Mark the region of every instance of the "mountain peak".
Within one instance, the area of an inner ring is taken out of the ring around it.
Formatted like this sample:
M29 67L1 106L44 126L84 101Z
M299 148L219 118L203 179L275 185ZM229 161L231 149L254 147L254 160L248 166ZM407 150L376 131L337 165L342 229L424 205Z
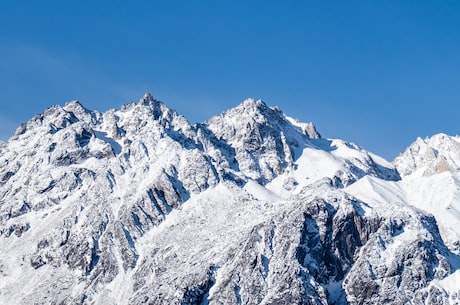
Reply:
M82 104L77 100L74 100L70 101L66 103L65 102L64 109L75 108L84 108Z
M143 97L143 98L140 99L139 103L149 102L153 102L154 101L154 97L153 96L150 92L146 92Z
M460 169L460 136L450 136L443 133L439 133L431 137L427 137L423 139L419 137L402 153L393 161L398 170L403 175L409 175L417 172L422 175L427 176L446 171L454 171Z
M257 129L261 127L282 131L285 134L297 134L295 137L300 135L315 139L321 138L312 122L303 123L296 119L287 116L278 106L270 107L261 99L256 100L252 98L248 98L235 107L228 109L206 121L206 124L211 125L215 123L221 124L225 123L230 128L229 130L221 129L221 132L228 132L232 133L232 130L237 130L242 131L246 129Z
M239 106L239 107L250 108L260 108L267 107L267 105L260 99L248 98L242 102Z
M73 100L65 104L62 108L65 112L70 113L72 113L79 119L87 121L91 119L92 115L91 114L92 112L86 108L77 100Z
M261 100L249 98L233 108L228 109L206 121L204 125L219 139L223 140L236 148L236 159L239 163L240 169L249 177L260 182L265 183L288 167L293 165L293 157L296 153L296 149L303 146L312 138L320 138L312 123L301 123L285 115L279 107L269 107Z

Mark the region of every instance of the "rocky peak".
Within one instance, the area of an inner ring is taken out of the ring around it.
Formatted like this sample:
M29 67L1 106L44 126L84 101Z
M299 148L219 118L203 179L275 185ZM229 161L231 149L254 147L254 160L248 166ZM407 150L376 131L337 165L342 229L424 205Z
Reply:
M286 116L279 107L269 107L261 100L256 100L249 98L244 101L236 107L227 110L205 122L206 125L215 132L218 136L231 141L235 140L239 141L247 135L263 129L267 131L281 132L286 135L290 135L294 137L304 136L315 138L320 137L312 123L301 123L296 120Z
M89 111L77 100L73 100L66 103L65 104L63 108L67 111L71 111L76 110L81 111L79 110L84 110Z
M256 100L252 98L248 98L238 105L237 107L233 108L236 112L241 113L254 114L252 113L262 114L266 113L268 111L273 110L273 109L267 106L264 101L260 100L261 99Z
M38 132L43 134L48 133L53 133L80 120L74 115L74 113L66 111L64 108L58 105L54 105L46 109L43 113L36 115L27 122L22 124L18 127L13 135L13 139L17 139L17 137L22 135L29 131L32 135Z
M460 137L456 136L454 137L441 133L424 139L419 138L413 143L393 161L401 175L409 175L414 173L418 173L421 175L427 176L446 171L456 171L460 169Z
M139 104L148 103L148 102L152 102L154 101L154 97L153 96L150 92L146 92L143 97L139 100Z
M179 114L162 102L154 99L151 93L146 93L137 103L133 103L123 105L120 110L104 115L111 120L112 129L121 130L118 134L124 134L129 137L136 137L144 135L152 135L152 133L159 135L165 133L177 138L180 134L184 133L190 136L192 127L185 117Z
M222 139L233 147L236 153L236 157L240 170L248 176L262 183L266 183L282 172L285 168L292 165L296 155L297 148L305 146L311 137L320 137L313 125L297 123L294 119L288 117L277 107L269 107L261 100L247 99L235 107L227 110L203 123L218 139Z
M98 111L91 111L84 107L78 100L76 100L66 103L62 109L68 113L74 116L80 121L82 121L86 123L95 125L99 123L101 115Z

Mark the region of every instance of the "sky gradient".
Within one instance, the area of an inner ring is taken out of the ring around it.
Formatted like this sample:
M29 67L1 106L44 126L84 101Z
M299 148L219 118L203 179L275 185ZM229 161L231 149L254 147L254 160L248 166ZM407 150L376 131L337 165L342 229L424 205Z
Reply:
M460 88L460 1L152 1L18 1L2 0L0 6L0 140L6 140L19 124L44 111L47 107L77 99L87 108L105 111L139 99L147 90L195 124L238 104L247 97L263 99L268 105L279 106L288 115L305 122L312 121L323 136L353 141L371 151L391 160L419 136L424 137L442 132L452 135L459 134Z

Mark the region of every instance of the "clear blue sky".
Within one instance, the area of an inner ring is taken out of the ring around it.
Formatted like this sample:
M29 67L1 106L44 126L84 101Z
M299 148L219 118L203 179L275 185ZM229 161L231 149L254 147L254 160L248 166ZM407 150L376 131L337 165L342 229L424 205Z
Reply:
M0 139L6 140L18 125L52 105L78 99L88 108L104 111L138 99L147 91L194 122L199 122L239 103L247 97L262 98L268 105L278 105L286 113L303 121L313 121L323 136L353 141L390 160L419 136L423 137L442 132L454 135L459 133L460 95L460 1L213 1L91 1L87 0L43 1L0 0Z

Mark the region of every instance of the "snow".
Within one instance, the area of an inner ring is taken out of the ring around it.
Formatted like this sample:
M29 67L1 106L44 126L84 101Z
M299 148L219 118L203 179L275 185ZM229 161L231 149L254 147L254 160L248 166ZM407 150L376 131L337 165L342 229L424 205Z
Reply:
M400 181L396 182L382 180L374 177L366 176L355 183L347 187L345 191L362 201L370 204L385 205L390 205L394 204L403 205L409 205L427 212L435 216L438 220L441 236L448 245L452 245L460 240L460 232L457 230L460 225L460 173L443 172L439 174L427 177L419 177L415 175L407 177Z
M8 281L0 281L0 304L10 304L11 300L19 300L25 295L34 291L25 291L18 289L17 282L23 287L38 287L42 284L58 279L66 287L74 286L76 277L75 274L68 274L63 270L60 272L47 265L35 270L30 265L29 258L36 249L30 246L38 240L46 238L49 228L60 222L68 213L68 209L65 202L59 207L50 207L37 213L37 215L25 214L15 221L30 223L30 228L28 234L24 234L21 238L11 235L8 243L2 242L2 255L0 257L0 264L8 269L3 271L3 276L8 276ZM33 270L35 276L29 276Z
M375 204L388 206L394 204L403 204L407 203L404 191L401 186L399 182L388 181L373 177L369 176L366 176L356 182L345 188L345 191L360 200L369 204Z
M460 253L458 246L460 239L460 194L460 172L456 170L460 161L460 138L448 136L444 134L439 134L429 138L423 139L419 138L400 156L394 162L403 175L403 179L396 182L381 180L368 176L346 188L347 192L361 200L368 203L389 204L393 202L405 204L415 207L435 216L443 239L452 251Z
M201 252L202 248L209 249L214 249L205 255L212 257L220 256L228 246L228 241L224 236L237 237L245 234L241 233L249 230L257 224L265 220L267 216L276 211L276 206L271 203L258 200L252 200L236 186L221 184L214 187L192 197L182 205L180 209L176 209L171 212L163 223L149 232L138 242L144 253L150 248L156 247L161 248L178 248L185 249L189 252ZM186 251L177 251L177 255L183 255ZM238 244L237 240L229 244ZM205 243L195 243L199 240ZM180 228L176 224L181 224Z
M458 268L458 269L448 276L441 280L436 279L431 283L431 287L432 286L438 287L444 290L447 294L451 296L448 300L448 304L452 305L456 305L460 303L460 268Z
M97 138L102 140L104 142L110 144L111 148L112 147L114 154L118 155L119 154L121 153L122 148L120 144L116 141L114 139L110 138L106 132L99 131L95 131L95 134ZM93 149L96 150L97 150L97 148Z
M199 194L193 196L178 209L172 210L163 223L151 230L136 242L139 255L139 262L148 259L153 252L162 251L162 260L155 263L161 265L167 263L167 268L171 270L177 270L178 274L168 273L168 277L182 277L187 274L199 274L201 270L206 269L209 263L216 266L221 266L238 251L238 247L244 243L244 239L254 227L272 217L278 209L276 205L269 202L251 199L249 195L235 186L222 183ZM251 195L266 196L261 190L262 186L258 186L252 181L248 187L251 191ZM117 303L124 304L128 302L122 296L129 296L129 291L112 291L118 294ZM155 278L150 279L157 283L162 280L163 274L157 274ZM124 277L129 279L142 265L138 265L135 269ZM199 258L199 260L190 260L190 258ZM214 293L210 290L210 296ZM126 288L132 285L125 285Z
M333 177L335 173L343 168L343 164L338 159L333 157L328 152L313 148L307 147L303 149L300 157L295 162L293 168L289 170L284 174L277 177L265 186L265 187L282 198L287 198L301 191L303 187L316 182L326 177ZM286 184L292 181L291 186Z
M401 154L394 161L395 166L397 167L401 175L405 176L417 174L419 176L427 176L446 171L456 171L460 170L460 136L450 136L441 133L424 139L419 138L413 143Z
M447 243L452 244L460 240L460 232L458 229L460 226L460 173L444 172L438 174L426 177L409 176L400 183L405 190L408 203L421 209L435 216L439 220L438 224L440 228L443 238Z
M281 200L282 198L275 193L271 191L267 188L261 185L260 184L253 180L249 179L246 184L245 183L244 190L245 190L255 198L260 201L273 202Z
M331 279L329 284L325 286L329 294L329 299L331 304L335 304L335 302L344 302L344 300L342 300L344 293L343 286L342 288L343 282L344 281L335 281Z

